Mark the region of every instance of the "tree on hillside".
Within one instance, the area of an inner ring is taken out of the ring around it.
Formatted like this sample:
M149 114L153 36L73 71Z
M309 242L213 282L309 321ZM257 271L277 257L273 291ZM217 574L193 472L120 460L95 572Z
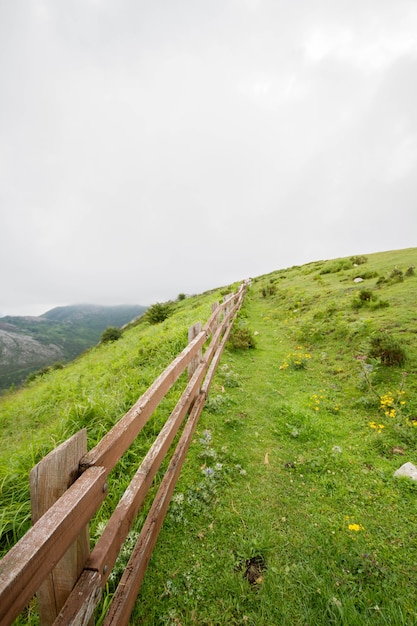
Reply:
M120 329L116 327L107 327L103 332L101 336L101 343L105 343L118 340L122 335L122 333Z

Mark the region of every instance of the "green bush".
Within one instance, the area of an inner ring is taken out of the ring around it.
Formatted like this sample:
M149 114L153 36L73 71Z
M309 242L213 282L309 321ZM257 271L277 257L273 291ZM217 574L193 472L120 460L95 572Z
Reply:
M275 295L277 290L275 285L273 284L269 284L271 285L268 285L262 289L262 296L265 298L269 296Z
M391 272L388 277L380 277L377 282L377 285L380 286L383 284L392 284L399 283L404 281L404 272L396 267ZM407 272L411 269L410 267L408 271L407 269L406 275L408 276L412 274L407 274Z
M328 263L324 267L320 272L321 276L322 275L333 273L337 273L341 271L351 269L352 267L352 261L348 259L343 259Z
M402 271L397 268L394 268L391 273L389 278L390 282L396 283L397 282L403 282L404 279L404 275Z
M403 366L407 358L405 350L401 345L399 341L387 332L382 332L373 335L370 340L370 348L368 356L371 358L379 359L382 365L391 366Z
M356 256L352 256L350 259L351 263L355 265L360 265L365 263L369 260L368 259L366 256L362 255L358 255Z
M233 349L247 349L254 348L256 344L254 337L252 333L248 327L242 324L233 326L228 340L229 346Z
M367 307L373 309L384 308L389 306L389 302L384 300L380 300L373 292L372 290L364 288L359 291L358 298L355 298L352 303L352 308L356 310L363 307Z
M370 270L366 270L366 271L359 272L355 274L355 278L361 278L364 280L375 278L379 277L378 276L378 272Z
M172 313L172 307L170 303L154 303L146 312L145 317L147 321L151 324L157 324L162 322L169 317Z
M361 289L359 293L359 299L364 302L369 302L374 299L375 299L375 297L371 289Z
M101 343L106 343L118 340L122 335L122 333L120 329L116 327L107 327L103 332L101 336Z

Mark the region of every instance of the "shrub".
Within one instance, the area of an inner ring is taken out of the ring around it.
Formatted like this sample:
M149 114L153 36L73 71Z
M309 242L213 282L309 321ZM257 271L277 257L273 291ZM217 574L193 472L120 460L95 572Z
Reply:
M297 339L301 342L309 344L318 343L324 340L326 330L326 326L320 318L317 318L317 321L312 321L310 320L301 325L297 334ZM330 328L327 326L327 330Z
M228 342L230 347L233 349L247 349L254 348L256 343L253 334L247 326L241 324L239 325L234 325L229 336Z
M368 289L361 289L359 293L359 299L364 302L369 302L375 298L375 296L373 294L372 290Z
M295 352L288 354L285 360L279 369L284 370L288 368L295 370L301 370L306 369L308 360L312 357L310 354L303 351L302 346L298 346Z
M403 282L404 279L404 275L402 271L397 268L394 268L391 273L389 278L391 282L395 283L398 282Z
M178 301L182 301L186 299L186 294L182 293L179 293L177 299Z
M351 269L352 267L352 261L348 259L342 259L326 264L325 266L320 272L321 276L322 275L333 273L337 273L344 270Z
M262 289L262 296L265 298L272 295L276 294L276 286L273 284L269 284L271 285L268 285Z
M350 259L353 265L360 265L365 263L369 260L368 259L366 256L362 255L358 255L356 256L352 256Z
M378 276L378 272L370 270L365 271L361 272L355 274L355 278L361 278L364 280L375 278L379 277Z
M371 336L370 343L369 357L379 359L382 365L391 366L403 366L406 360L406 352L397 339L396 340L393 336L386 332L382 332Z
M391 272L388 277L380 277L377 282L378 287L379 286L383 284L392 284L399 283L404 281L404 275L403 271L397 268L394 268ZM408 277L410 274L405 273ZM409 268L408 272L412 268Z
M122 333L120 329L116 327L107 327L103 332L101 336L101 343L106 343L118 340L122 335Z
M146 320L151 324L156 324L162 322L170 316L172 312L172 308L170 303L157 303L148 308L145 315Z
M411 266L406 270L405 275L405 276L410 277L415 275L415 267L413 266Z
M389 302L384 300L380 300L370 289L361 289L359 293L359 297L354 299L352 303L352 308L356 310L365 306L372 309L384 308L389 306Z

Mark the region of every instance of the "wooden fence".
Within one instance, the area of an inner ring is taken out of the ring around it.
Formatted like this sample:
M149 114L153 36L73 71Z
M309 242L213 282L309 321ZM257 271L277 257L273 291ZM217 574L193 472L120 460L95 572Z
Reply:
M246 291L247 283L242 283L238 291L225 297L223 304L214 303L210 318L204 327L199 323L190 329L188 346L181 352L138 400L93 449L87 452L86 430L80 431L49 454L32 470L30 478L33 526L0 562L0 626L10 625L36 593L42 626L94 625L94 610L100 600L102 591L151 484L179 429L188 415L179 440L142 528L105 618L104 624L127 624L198 420L204 405L210 384ZM188 366L188 381L181 397L156 438L117 505L96 544L90 553L88 525L107 495L107 476L134 441L161 401Z

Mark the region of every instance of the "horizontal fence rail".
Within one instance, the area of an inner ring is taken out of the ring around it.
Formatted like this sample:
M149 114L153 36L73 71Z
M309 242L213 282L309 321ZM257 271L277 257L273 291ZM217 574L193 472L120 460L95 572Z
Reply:
M204 327L199 322L189 330L189 344L157 378L148 389L93 449L87 452L85 428L44 458L31 472L31 493L33 526L0 562L0 626L10 625L36 593L41 626L94 625L94 611L100 600L103 589L152 483L180 428L185 421L185 425L113 598L104 621L104 625L127 624L134 605L183 463L207 396L210 385L234 321L242 303L248 283L244 282L236 293L227 295L221 304L215 303L210 317ZM106 497L108 475L135 440L162 400L177 381L188 367L188 381L181 396L128 485L91 553L88 546L88 525Z

